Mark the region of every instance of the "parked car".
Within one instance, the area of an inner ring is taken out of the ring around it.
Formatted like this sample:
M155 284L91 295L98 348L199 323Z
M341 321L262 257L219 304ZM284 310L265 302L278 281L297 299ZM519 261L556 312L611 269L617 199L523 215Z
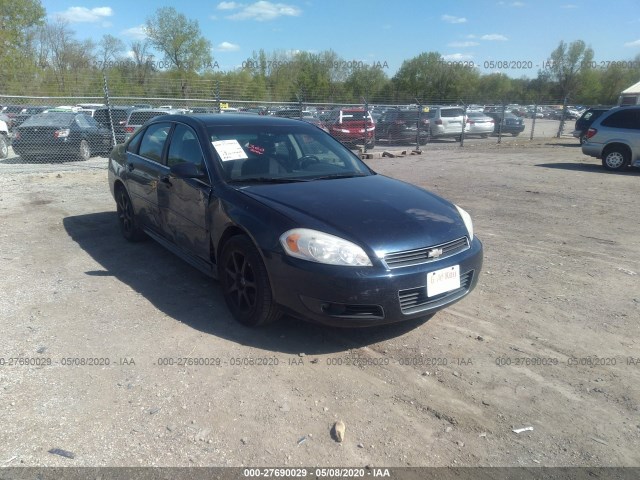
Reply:
M453 137L459 141L462 135L463 123L465 122L464 109L460 107L450 106L430 106L425 113L430 122L431 134L431 138L449 138Z
M510 134L513 136L517 136L524 131L525 127L523 119L511 113L505 113L504 116L496 112L490 112L485 114L494 119L494 128L493 133L496 134L502 133L503 134Z
M147 235L207 274L218 278L226 304L236 320L251 327L275 320L284 312L316 322L341 326L368 326L427 317L466 296L477 284L482 264L482 244L474 234L471 218L463 209L421 188L375 173L345 146L320 129L298 119L232 115L175 115L153 118L124 144L115 146L108 163L109 186L115 200L121 232L127 240L136 241Z
M319 119L315 117L303 117L301 120L316 126L316 127L320 128L326 132L329 133L329 131L325 124Z
M631 166L640 167L640 106L631 106L627 107L617 107L601 114L591 125L586 134L586 140L582 145L582 152L587 155L600 158L605 169L613 171L621 171Z
M416 144L417 140L421 144L427 143L430 138L430 121L426 114L416 109L388 109L381 115L376 123L375 133L377 141L383 140L389 143L399 142Z
M125 140L131 137L132 134L147 121L158 116L170 114L175 114L182 113L182 110L174 109L167 109L161 107L157 108L134 109L130 112L128 117L124 126Z
M48 110L53 107L47 106L28 106L23 108L19 114L14 115L12 124L13 128L17 128L26 120L33 115L44 112Z
M97 122L105 128L111 130L111 120L113 123L113 127L116 143L123 143L126 138L125 126L130 113L135 109L129 106L113 106L109 108L106 107L96 108L94 112L93 117Z
M495 120L482 112L469 112L467 115L465 130L465 135L479 135L483 137L487 137L494 132Z
M111 149L112 145L110 132L98 124L93 118L81 113L67 112L50 112L35 114L23 122L21 126L17 128L12 144L14 151L24 159L29 159L37 157L69 157L87 161L93 154L106 153Z
M10 142L11 144L11 139L8 126L5 120L0 119L0 160L8 157Z
M373 118L369 112L365 112L364 108L355 108L350 108L334 109L328 116L325 122L330 134L343 143L349 146L360 145L366 144L369 148L375 146L375 124Z
M25 107L21 105L7 105L3 107L1 114L2 113L8 118L7 125L10 131L13 129L14 118L18 115L23 111Z
M586 141L586 134L589 128L594 121L601 115L605 112L609 110L609 108L589 108L577 119L575 124L575 128L572 134L574 137L578 138L581 144Z

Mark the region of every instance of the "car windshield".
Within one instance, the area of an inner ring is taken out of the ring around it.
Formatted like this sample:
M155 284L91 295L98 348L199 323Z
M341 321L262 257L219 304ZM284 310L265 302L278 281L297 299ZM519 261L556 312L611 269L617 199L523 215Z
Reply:
M354 154L331 136L318 129L304 125L300 126L274 126L270 127L248 125L250 126L217 126L209 128L209 136L223 169L226 180L236 182L283 182L338 178L370 175L374 173Z
M51 112L49 113L43 113L31 116L21 124L21 127L38 126L49 126L54 127L69 126L77 115L73 113L55 112Z

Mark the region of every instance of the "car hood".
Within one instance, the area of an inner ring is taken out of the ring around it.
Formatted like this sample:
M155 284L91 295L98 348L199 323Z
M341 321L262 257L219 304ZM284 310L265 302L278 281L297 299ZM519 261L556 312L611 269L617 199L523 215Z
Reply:
M455 206L441 198L416 186L380 175L372 176L280 184L263 184L239 187L239 191L290 218L296 226L324 231L355 242L380 256L388 252L402 251L444 243L467 235L467 230Z

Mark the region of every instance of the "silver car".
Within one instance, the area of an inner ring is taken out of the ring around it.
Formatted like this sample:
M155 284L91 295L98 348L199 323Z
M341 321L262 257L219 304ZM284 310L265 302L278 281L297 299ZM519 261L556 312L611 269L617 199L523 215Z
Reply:
M582 152L587 155L602 159L603 167L608 170L615 171L623 170L630 166L640 167L640 106L630 106L613 108L596 119L586 133L586 141L582 145Z

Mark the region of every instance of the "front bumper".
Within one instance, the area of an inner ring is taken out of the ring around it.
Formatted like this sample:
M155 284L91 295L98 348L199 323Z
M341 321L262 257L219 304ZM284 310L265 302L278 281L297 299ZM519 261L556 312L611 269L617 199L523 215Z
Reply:
M419 265L393 269L376 266L364 268L340 267L319 264L297 259L284 255L269 255L265 260L270 279L275 301L292 314L318 323L345 327L378 325L416 319L430 315L460 300L476 287L484 259L482 243L475 237L468 249L445 259ZM429 298L426 294L427 273L459 264L461 283L461 288Z

